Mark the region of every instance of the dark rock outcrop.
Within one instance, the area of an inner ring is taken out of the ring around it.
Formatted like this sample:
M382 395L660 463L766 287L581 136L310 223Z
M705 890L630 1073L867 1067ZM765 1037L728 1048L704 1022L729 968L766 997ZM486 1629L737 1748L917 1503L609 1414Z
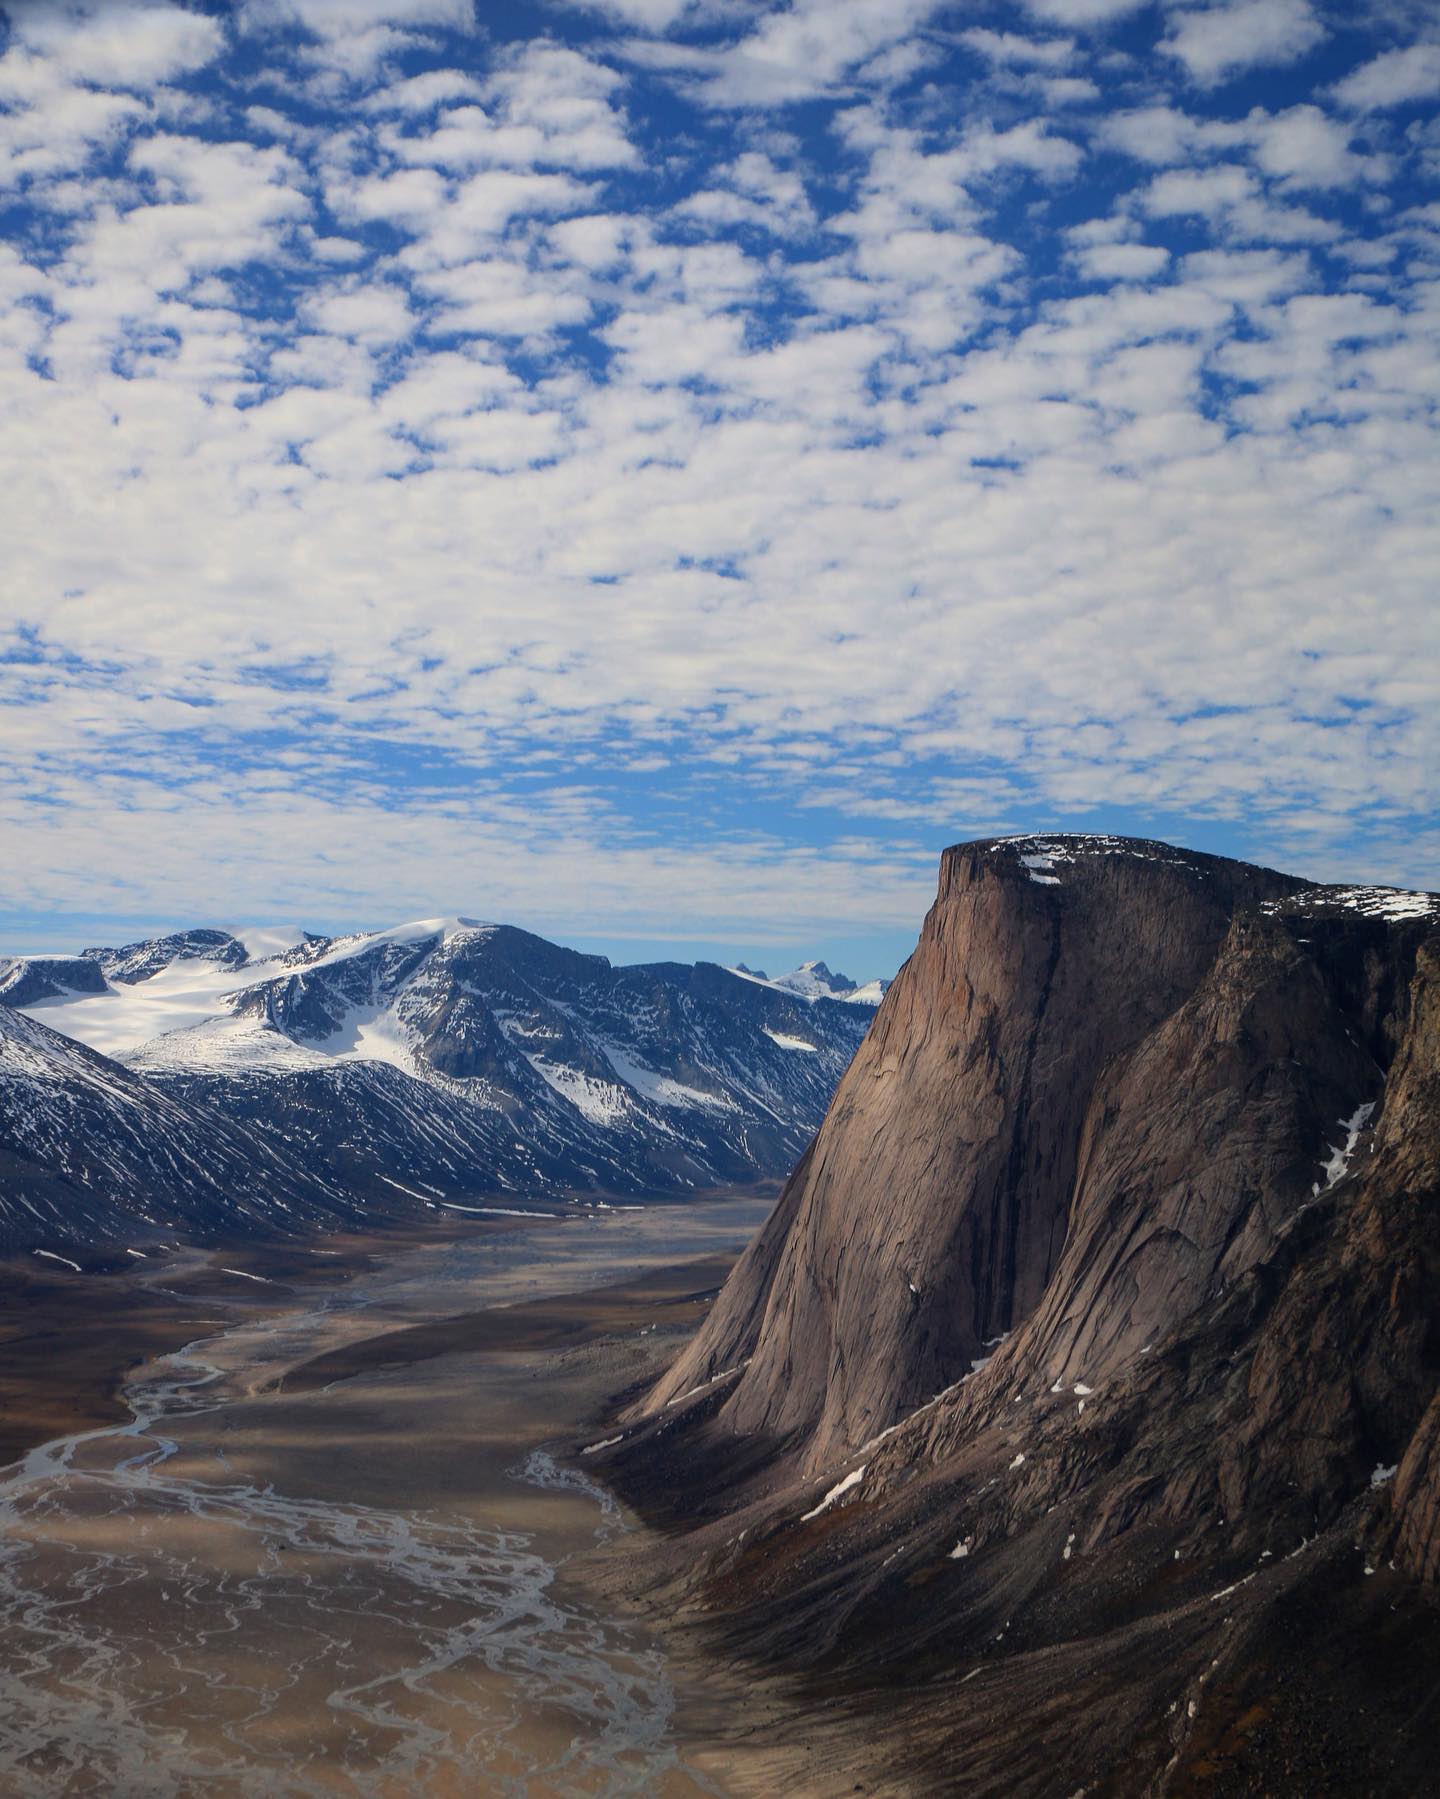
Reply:
M100 994L107 990L105 973L98 963L86 956L17 957L0 963L0 1007L23 1008L44 1000L81 993Z
M198 928L151 939L142 940L117 948L94 947L83 952L84 956L97 962L110 981L130 985L147 979L178 961L197 959L213 961L232 968L242 967L247 959L245 946L230 933L210 928Z

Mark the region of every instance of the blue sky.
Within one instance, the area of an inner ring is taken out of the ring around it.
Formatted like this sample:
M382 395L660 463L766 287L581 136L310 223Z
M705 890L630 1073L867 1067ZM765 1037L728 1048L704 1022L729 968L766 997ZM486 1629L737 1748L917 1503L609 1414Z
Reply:
M892 970L911 945L947 842L1028 828L1136 831L1333 877L1439 885L1435 807L1440 336L1440 18L1408 0L1053 0L945 5L922 0L621 0L475 5L469 0L242 0L233 6L44 3L0 8L0 501L8 556L0 612L0 947L66 947L159 924L287 919L325 930L456 911L510 920L615 957L824 955L859 977Z

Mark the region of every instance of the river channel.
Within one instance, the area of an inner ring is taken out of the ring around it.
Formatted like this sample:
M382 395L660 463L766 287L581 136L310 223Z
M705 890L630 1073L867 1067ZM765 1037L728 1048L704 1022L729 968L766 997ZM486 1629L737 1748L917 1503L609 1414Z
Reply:
M517 1794L716 1794L722 1789L690 1767L674 1729L676 1691L657 1642L569 1593L559 1576L569 1558L628 1525L606 1493L552 1458L546 1444L578 1423L615 1375L604 1355L448 1355L295 1396L275 1390L275 1376L321 1350L371 1331L621 1280L650 1267L737 1246L765 1214L763 1202L729 1201L571 1221L507 1221L472 1238L382 1256L341 1290L277 1289L268 1315L226 1322L224 1301L199 1300L196 1311L217 1318L181 1351L148 1365L125 1391L131 1422L45 1443L0 1476L0 1793L20 1795L212 1796Z

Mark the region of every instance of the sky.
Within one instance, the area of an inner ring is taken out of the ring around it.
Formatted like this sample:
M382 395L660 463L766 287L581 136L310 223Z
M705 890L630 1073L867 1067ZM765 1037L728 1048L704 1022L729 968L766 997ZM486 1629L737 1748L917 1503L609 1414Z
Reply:
M288 921L325 931L456 912L512 922L617 958L828 959L859 979L892 971L914 943L943 846L969 837L1058 828L1146 834L1329 878L1439 887L1440 551L1440 9L1425 0L790 0L238 0L234 5L19 3L0 11L0 949L73 948L182 923Z

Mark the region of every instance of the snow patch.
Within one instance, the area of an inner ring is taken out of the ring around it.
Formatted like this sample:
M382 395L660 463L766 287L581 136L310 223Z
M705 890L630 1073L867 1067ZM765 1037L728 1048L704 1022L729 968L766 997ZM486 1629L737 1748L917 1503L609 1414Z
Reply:
M726 1097L703 1092L641 1065L612 1042L601 1040L600 1047L622 1081L654 1103L668 1107L699 1107L723 1111L737 1110L734 1103Z
M441 1206L445 1209L476 1215L552 1219L559 1215L551 1212L492 1206L472 1206L441 1200Z
M846 1493L858 1486L864 1475L868 1464L862 1463L831 1488L817 1506L810 1511L802 1515L801 1522L807 1522L819 1516L840 1499Z
M877 1007L891 983L888 979L876 978L861 984L850 983L846 977L832 974L824 962L816 960L804 963L786 975L772 978L741 965L726 967L728 972L743 980L809 1003L822 999L829 999L848 1004Z
M392 1004L352 1006L329 1035L316 1041L315 1048L321 1053L334 1059L386 1063L408 1073L414 1074L417 1068L413 1037L397 1015Z
M219 1075L292 1072L324 1065L325 1057L254 1018L217 1016L198 1024L173 1030L140 1044L119 1058L138 1072L210 1073Z
M298 926L249 926L232 929L229 934L244 947L248 964L252 965L271 961L299 947L306 939L306 932Z
M1282 901L1265 901L1261 909L1272 913L1319 908L1334 905L1365 917L1396 921L1440 916L1440 894L1374 886L1340 887L1321 886L1304 890Z
M406 1186L398 1181L381 1173L378 1178L395 1189L427 1204L431 1203L428 1195Z
M336 940L331 948L311 962L304 963L302 971L307 974L335 966L380 947L414 947L431 940L447 945L459 937L483 938L493 934L498 927L475 919L455 916L418 920L373 932L351 934Z
M718 1383L742 1371L749 1364L748 1360L722 1371L666 1402L666 1409L676 1406L684 1401L701 1393Z
M1061 884L1060 878L1053 873L1054 863L1053 854L1022 854L1019 859L1026 869L1031 881L1038 884L1055 885Z
M525 1059L546 1084L591 1122L603 1126L611 1125L626 1117L630 1109L623 1087L594 1078L568 1065L549 1061L542 1055L521 1050Z
M1338 1127L1347 1134L1342 1145L1332 1149L1329 1159L1322 1167L1323 1184L1316 1182L1312 1188L1312 1195L1316 1196L1331 1189L1345 1176L1360 1136L1374 1110L1374 1101L1360 1105L1353 1114L1338 1121Z
M37 1249L32 1252L35 1256L61 1263L77 1272L83 1272L79 1264L59 1254L42 1249Z

